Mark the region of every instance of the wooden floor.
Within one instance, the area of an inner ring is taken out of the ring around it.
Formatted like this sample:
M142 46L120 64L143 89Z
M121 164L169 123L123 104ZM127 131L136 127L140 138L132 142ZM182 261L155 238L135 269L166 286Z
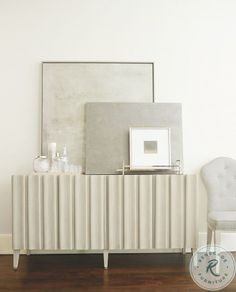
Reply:
M12 256L4 255L0 255L0 292L15 291L38 291L42 292L73 291L123 291L165 291L169 292L188 291L203 291L194 284L190 276L188 267L190 259L190 255L174 254L135 254L117 255L114 254L109 256L109 264L110 268L107 270L102 269L103 263L102 255L41 255L21 256L18 271L14 272L12 268ZM223 291L236 291L236 279L235 281Z

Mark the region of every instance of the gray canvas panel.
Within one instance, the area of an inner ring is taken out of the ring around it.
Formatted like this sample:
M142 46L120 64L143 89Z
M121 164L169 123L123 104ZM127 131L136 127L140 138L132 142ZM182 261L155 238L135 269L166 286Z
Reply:
M117 174L116 170L122 167L122 161L124 160L125 164L129 164L129 127L167 127L171 128L171 160L173 164L180 159L183 166L182 117L182 105L179 103L96 103L86 103L85 109L86 161L86 174Z

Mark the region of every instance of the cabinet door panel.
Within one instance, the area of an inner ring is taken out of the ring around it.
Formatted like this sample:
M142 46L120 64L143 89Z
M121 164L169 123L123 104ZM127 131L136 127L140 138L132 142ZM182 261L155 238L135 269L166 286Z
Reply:
M34 249L42 249L43 247L43 198L42 181L42 177L38 175L32 175L28 177L28 245L29 249L33 250Z
M137 249L138 247L138 232L139 228L138 215L139 200L138 199L138 176L134 175L130 175L132 176L125 176L124 179L124 248L127 249Z
M58 248L58 239L59 235L58 222L58 179L56 175L47 175L43 177L43 210L44 218L43 222L44 230L44 249L52 250Z
M91 225L90 223L91 245L91 249L104 249L105 247L105 213L106 185L106 176L101 176L95 175L90 177L90 219Z

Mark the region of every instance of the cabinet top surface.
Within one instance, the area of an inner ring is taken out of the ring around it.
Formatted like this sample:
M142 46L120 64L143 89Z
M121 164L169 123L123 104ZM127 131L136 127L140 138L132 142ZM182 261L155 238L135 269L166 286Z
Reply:
M87 175L88 174L69 173L29 173L27 174L13 174L12 177L28 177L32 176L45 177L53 176L60 177L67 176L71 176L91 177L95 177L93 176L100 177L125 177L144 176L175 176L179 177L184 176L193 176L197 174L160 174L156 173L148 174L124 174L126 175L118 174L93 174L95 175L91 174Z

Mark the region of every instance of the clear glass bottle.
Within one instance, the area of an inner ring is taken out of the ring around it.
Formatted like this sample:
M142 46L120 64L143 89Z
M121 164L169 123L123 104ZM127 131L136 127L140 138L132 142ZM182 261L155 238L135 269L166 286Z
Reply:
M52 171L53 165L53 161L56 157L56 152L57 144L54 142L50 142L52 143L48 143L48 155L49 165L50 171Z
M37 156L34 160L33 164L33 168L35 172L40 172L44 173L49 171L49 161L46 156Z
M63 172L68 172L69 169L68 168L69 164L68 166L68 160L67 149L65 145L63 148L63 153L61 157L61 167Z
M52 165L50 171L51 172L61 172L62 170L62 163L61 158L59 152L58 153L57 151L56 156L52 161Z

